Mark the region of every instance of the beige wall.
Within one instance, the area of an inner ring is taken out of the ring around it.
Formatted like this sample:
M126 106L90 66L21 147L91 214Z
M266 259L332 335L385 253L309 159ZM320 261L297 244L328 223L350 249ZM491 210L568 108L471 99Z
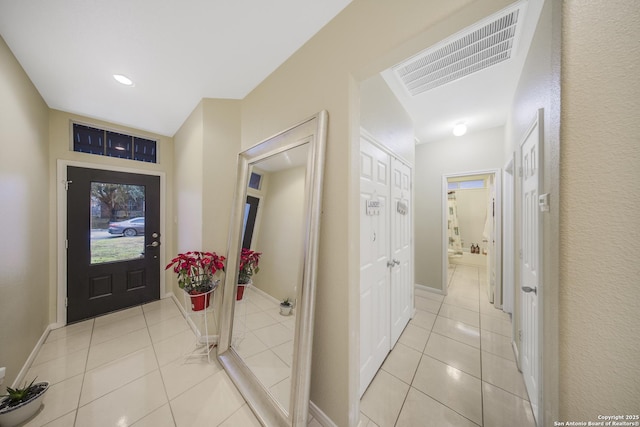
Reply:
M204 111L203 100L198 105L179 129L174 136L174 151L173 155L175 172L173 177L175 192L174 201L175 244L173 254L196 250L202 250L202 229L204 170L203 154L204 148Z
M491 169L497 169L503 167L504 128L500 127L466 134L460 137L452 136L444 140L416 145L415 192L415 242L416 264L416 283L439 291L443 290L442 265L444 259L442 225L443 203L442 176L446 175ZM465 242L467 246L471 243Z
M48 261L51 255L47 244L49 233L47 208L51 200L48 189L48 108L43 100L1 37L0 38L0 152L0 218L3 225L0 249L0 365L8 368L0 394L4 394L4 386L11 386L27 358L48 324L48 309L50 280Z
M560 261L560 411L561 419L595 420L598 414L638 414L640 406L640 355L639 351L640 311L637 306L640 299L640 219L640 193L637 186L640 181L640 43L640 8L637 0L624 0L589 2L572 0L563 2L562 109L562 127L560 225L561 234Z
M356 159L359 148L359 106L358 83L403 58L459 30L481 18L507 5L507 1L476 2L468 9L445 19L468 1L385 1L355 0L242 101L242 147L246 148L325 108L329 113L329 123L320 243L311 386L311 400L340 426L355 425L358 418L358 353L358 253L358 169Z
M235 182L237 170L237 160L240 149L240 131L241 101L235 100L225 100L203 99L204 129L204 140L202 158L203 170L202 235L202 242L203 248L215 251L220 254L225 254L227 247L231 209L235 192Z
M259 233L256 242L256 250L263 253L260 262L260 271L253 279L255 285L266 293L279 300L286 298L295 299L297 286L302 282L301 266L303 265L304 242L303 235L304 217L305 167L296 168L267 174L268 186L261 201L261 214ZM301 260L296 261L297 257Z
M360 121L361 127L379 142L413 166L415 159L414 129L413 122L411 118L390 89L380 74L378 74L367 79L360 84Z
M487 246L483 242L483 236L487 215L487 206L490 202L489 191L488 187L480 189L461 189L455 191L459 225L459 230L464 249L469 250L472 244L478 245L482 248Z
M171 247L169 256L193 250L214 251L220 255L226 255L230 216L235 188L237 161L237 155L240 150L240 100L227 100L203 99L194 110L174 136L174 167L173 184L175 189L174 202L175 245ZM171 274L168 287L182 302L182 291L178 288L175 275ZM221 292L216 292L214 299L215 312L220 314ZM220 273L221 285L225 277Z

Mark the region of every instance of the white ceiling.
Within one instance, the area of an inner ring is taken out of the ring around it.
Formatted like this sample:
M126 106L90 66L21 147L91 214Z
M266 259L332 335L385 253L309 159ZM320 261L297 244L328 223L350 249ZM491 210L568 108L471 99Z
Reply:
M351 0L134 0L0 0L0 33L50 108L58 109L169 136L173 135L202 98L242 99L347 5ZM112 74L124 74L134 81L136 87L125 87L114 80Z
M402 85L391 68L381 73L386 82L413 120L418 144L436 141L452 137L452 127L459 122L466 122L469 133L505 125L507 117L524 63L541 11L543 0L523 0L526 5L521 35L510 59L452 82L412 97Z
M0 33L50 107L169 136L173 135L202 98L242 99L347 5L352 0L238 0L234 1L212 0L106 0L0 0ZM418 143L449 138L454 123L465 121L470 132L504 125L542 5L543 0L525 0L527 5L521 37L512 59L414 97L410 97L388 69L382 75L414 121ZM135 87L125 87L111 78L116 72L134 79Z

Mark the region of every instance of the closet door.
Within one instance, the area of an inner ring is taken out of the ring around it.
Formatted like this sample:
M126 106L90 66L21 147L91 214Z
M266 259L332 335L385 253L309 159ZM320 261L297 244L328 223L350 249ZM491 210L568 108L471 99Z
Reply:
M393 265L391 267L391 347L394 346L411 317L413 294L412 242L411 170L407 165L396 159L392 159L391 184L391 205L389 211L391 219L391 256Z
M360 395L361 397L383 362L391 347L390 334L390 282L391 270L387 264L389 260L389 200L390 156L366 140L362 138L360 157Z

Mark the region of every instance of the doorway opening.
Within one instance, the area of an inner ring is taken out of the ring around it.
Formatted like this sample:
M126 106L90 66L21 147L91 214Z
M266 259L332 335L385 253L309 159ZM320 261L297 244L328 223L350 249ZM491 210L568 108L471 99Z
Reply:
M468 265L487 269L481 280L481 290L485 292L490 302L494 303L497 294L502 295L502 264L501 187L502 181L500 169L493 169L443 175L442 203L443 209L442 239L443 245L442 278L443 278L442 289L446 293L455 265Z

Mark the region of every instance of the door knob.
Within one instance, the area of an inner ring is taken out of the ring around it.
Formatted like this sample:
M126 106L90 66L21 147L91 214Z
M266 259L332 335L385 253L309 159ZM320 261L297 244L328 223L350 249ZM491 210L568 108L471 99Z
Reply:
M392 260L388 260L390 261L387 261L387 267L393 267L395 264L396 263Z
M526 293L528 293L532 292L537 295L537 288L534 287L534 288L528 286L524 286L520 289Z
M400 263L400 261L395 259L393 261L394 265L399 265Z
M148 247L157 247L161 244L157 241L155 241L150 244L145 246Z

